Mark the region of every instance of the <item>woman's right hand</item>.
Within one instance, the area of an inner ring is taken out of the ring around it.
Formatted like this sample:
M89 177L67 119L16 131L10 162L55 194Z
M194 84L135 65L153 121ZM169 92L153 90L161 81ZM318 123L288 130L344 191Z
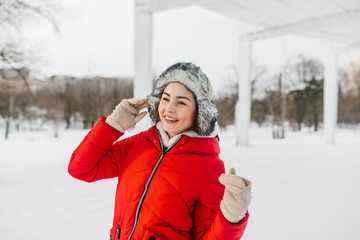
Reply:
M142 109L146 108L149 104L147 98L133 98L131 99L124 99L118 104L110 115L106 118L105 122L114 128L121 132L125 132L126 130L131 128L136 125L136 123L140 121L147 113L146 111L139 113Z

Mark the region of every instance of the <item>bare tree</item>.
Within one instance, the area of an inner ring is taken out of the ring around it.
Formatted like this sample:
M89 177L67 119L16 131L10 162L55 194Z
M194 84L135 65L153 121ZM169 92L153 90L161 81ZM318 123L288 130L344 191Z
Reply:
M341 126L348 126L352 128L356 128L360 122L360 81L354 81L355 85L353 88L349 88L344 91L341 84L340 85L338 109L338 121ZM357 71L355 77L360 80L360 71ZM340 71L340 76L344 76L346 78L344 71Z
M237 100L237 96L233 94L234 95L223 96L219 98L215 98L214 101L218 108L220 113L218 119L218 125L223 128L224 128L228 125L234 124L235 110L235 105Z
M308 119L308 125L315 125L315 129L317 131L322 102L323 80L323 65L319 60L301 57L298 61L293 64L290 68L291 73L288 80L289 84L287 85L289 101L287 108L288 110L288 117L291 121L295 121L297 126L296 129L300 131L304 119Z
M338 115L338 122L342 125L349 126L355 128L360 122L360 96L352 95L348 95L340 94L339 100Z
M44 119L52 121L54 125L54 136L55 138L59 137L59 126L60 122L64 119L64 115L66 112L66 107L66 103L59 93L55 91L54 92L52 87L46 86L47 87L43 89L38 92L37 93L38 105L41 109L45 109L46 114Z
M14 120L16 121L20 116L23 116L26 111L26 106L30 105L34 100L32 96L27 93L29 92L22 87L22 82L24 78L28 82L29 74L28 69L23 68L16 71L9 69L0 69L0 81L4 83L2 89L1 87L0 92L3 97L2 101L0 103L0 114L5 120L5 138L7 139L9 135L11 122Z
M291 91L288 95L289 99L289 104L287 105L289 114L290 120L295 121L297 125L297 130L301 130L301 126L305 117L306 111L307 101L305 91L302 89L298 89L300 90L295 90Z
M235 106L238 99L238 81L239 77L238 70L235 65L230 66L229 76L225 80L225 84L223 85L222 90L214 100L219 109L220 113L218 123L220 127L224 127L227 125L234 123L235 113ZM252 64L252 67L250 75L251 87L251 99L253 103L256 99L261 96L261 89L265 78L269 70L263 65Z
M103 86L104 84L103 90L103 94L102 92L103 98L104 114L110 114L117 104L119 104L122 99L127 98L132 98L133 96L133 83L131 78L127 78L125 77L123 78L103 78Z
M20 35L22 29L27 21L38 18L43 19L51 23L54 29L58 30L54 16L56 5L52 0L45 1L41 0L0 0L0 69L7 69L18 73L18 75L23 82L23 83L28 95L33 98L28 82L28 78L22 74L24 68L30 68L33 62L36 58L34 53L23 49L20 44L22 36ZM10 96L9 104L9 109L10 115L7 116L3 115L2 116L7 119L6 124L6 137L8 136L8 132L12 118L12 113L13 109L10 105L14 105L15 98L13 94L14 90L8 87L7 82L10 80L2 75L0 83L0 88L7 91ZM4 109L2 113L6 112Z
M129 98L133 96L133 82L129 79L125 79L105 78L98 77L91 79L83 79L77 82L75 86L78 105L78 110L82 118L83 128L89 128L95 125L99 118L104 115L110 114L111 112L120 101L125 98Z
M338 109L338 121L341 126L348 126L352 128L359 126L360 120L360 70L356 70L350 73L350 77L352 74L351 80L348 76L349 72L342 69L339 72L342 81L340 81L340 87ZM349 84L350 79L353 84ZM347 86L345 90L345 85L349 85Z
M66 129L71 128L71 121L77 109L77 102L75 89L75 85L78 80L74 77L66 76L52 76L48 81L48 87L47 85L48 90L52 93L53 97L57 99L63 103L55 105L59 107L57 110L62 112L61 115L64 119L66 124ZM60 114L55 114L58 115Z
M281 133L281 127L280 129L281 121L282 95L281 91L282 87L281 83L282 79L282 74L278 74L273 77L268 79L267 85L265 88L265 95L262 101L267 107L267 112L269 115L271 123L272 129L272 136L274 139L283 138L283 136Z
M307 110L308 120L308 126L311 127L314 125L314 131L318 130L319 121L322 114L323 96L323 86L324 80L322 79L317 80L314 75L313 78L309 81L305 81L306 85L305 89L304 90L306 96L307 102L308 108L307 106L308 112Z
M59 5L52 0L43 1L45 0L1 0L0 3L0 57L0 69L11 69L18 72L21 75L20 69L25 67L29 68L32 62L35 58L34 53L22 49L19 43L21 38L20 32L26 22L30 20L39 19L44 19L50 23L57 32L58 28L54 15ZM22 77L25 87L29 90L26 78Z
M267 118L267 117L269 114L269 106L265 103L264 99L260 100L257 99L252 102L252 120L254 121L261 127L264 122L266 122Z

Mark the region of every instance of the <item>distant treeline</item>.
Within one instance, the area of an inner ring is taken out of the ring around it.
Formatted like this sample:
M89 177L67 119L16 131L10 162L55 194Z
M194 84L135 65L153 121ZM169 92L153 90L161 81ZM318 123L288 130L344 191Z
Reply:
M30 80L26 81L28 88L24 87L25 83L20 79L13 78L7 80L8 85L0 89L0 116L8 123L13 122L18 130L21 128L22 123L26 122L31 130L37 130L45 121L52 120L57 124L61 122L65 122L67 128L78 127L85 128L91 128L99 120L101 116L107 116L122 99L133 97L133 86L131 78L104 78L100 77L88 78L79 78L63 76L55 76L42 81L38 80Z
M53 121L57 127L59 123L65 123L65 128L91 128L103 116L107 116L123 98L133 98L133 78L108 78L102 77L80 78L65 76L55 76L42 80L31 79L29 72L25 68L20 71L0 70L0 115L5 123L7 136L10 124L18 130L25 124L32 130L37 130L47 121ZM280 73L270 76L265 67L254 66L251 76L251 121L255 122L260 126L266 123L278 128L285 123L294 130L299 130L305 126L317 131L323 120L323 68L320 62L312 59L298 62ZM235 107L238 97L237 73L234 67L234 74L223 85L220 92L215 94L214 100L220 111L218 122L221 128L235 123ZM339 98L338 119L339 125L357 126L360 122L360 94L344 94L340 85Z
M323 121L323 91L324 79L323 66L321 61L314 59L306 59L302 57L292 63L288 62L282 71L278 73L270 75L266 67L253 64L251 75L251 121L256 123L260 126L266 123L272 125L274 129L279 129L282 123L295 131L299 130L303 127L307 127L313 131L317 131ZM344 72L339 71L339 83L338 120L339 126L357 127L360 123L360 83L359 79L355 80L354 88L349 91L345 92L343 87L344 83ZM218 122L220 127L225 127L230 124L234 124L235 107L238 97L238 85L237 81L238 75L237 68L233 67L233 71L227 79L222 91L215 100L220 110L220 114ZM275 139L280 133L276 130L273 134ZM349 83L350 79L345 79Z

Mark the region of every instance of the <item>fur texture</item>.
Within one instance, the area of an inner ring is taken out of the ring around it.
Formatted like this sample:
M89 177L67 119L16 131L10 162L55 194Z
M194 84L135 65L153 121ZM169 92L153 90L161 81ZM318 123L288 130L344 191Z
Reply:
M191 63L184 63L180 62L173 65L163 72L156 81L154 90L152 94L148 96L148 100L149 104L148 111L152 120L156 123L160 121L160 118L158 114L158 108L161 97L166 85L172 82L179 82L185 85L195 95L197 106L197 114L195 127L193 130L200 135L205 136L209 136L214 130L219 113L219 112L215 104L211 101L212 95L212 87L207 77L199 67Z
M171 138L168 136L162 126L161 122L156 123L156 127L160 133L160 137L161 137L163 144L166 148L168 148L174 144L183 134L192 138L196 137L199 138L211 137L213 138L218 137L218 128L216 124L215 129L209 136L206 136L200 135L193 130L186 131L180 134L176 135Z

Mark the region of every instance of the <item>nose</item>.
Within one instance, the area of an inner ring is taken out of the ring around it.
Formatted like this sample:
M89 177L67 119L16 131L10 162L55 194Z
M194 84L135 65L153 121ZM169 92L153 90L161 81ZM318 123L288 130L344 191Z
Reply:
M166 106L165 110L168 112L174 112L175 110L175 103L172 101L170 101Z

